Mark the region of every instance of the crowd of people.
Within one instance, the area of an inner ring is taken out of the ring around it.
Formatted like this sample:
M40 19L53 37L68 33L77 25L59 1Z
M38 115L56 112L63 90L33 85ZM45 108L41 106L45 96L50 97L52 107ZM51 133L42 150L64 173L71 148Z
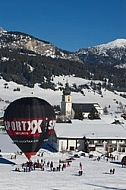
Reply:
M59 160L56 166L56 162L54 167L54 162L52 161L47 161L46 163L45 159L36 159L38 160L33 162L31 161L27 161L26 163L22 163L21 168L17 167L16 166L15 171L19 171L20 173L20 171L29 172L33 170L40 169L42 171L46 170L44 169L49 170L54 172L55 171L59 171L63 170L62 171L68 166L70 166L69 161L65 161L67 162Z
M21 167L21 168L17 167L16 166L15 171L21 172L19 171L29 172L34 170L39 169L42 171L46 170L47 171L51 171L53 172L58 171L62 171L66 168L71 165L72 159L60 160L53 162L55 161L46 161L44 157L43 159L43 154L40 159L36 159L38 160L33 162L31 161L27 161L27 162L22 164ZM81 176L84 174L83 168L82 166L82 162L80 162L78 168L78 175ZM115 174L115 168L113 169L109 169L109 173L111 174ZM99 162L101 158L100 157L99 155L95 160Z

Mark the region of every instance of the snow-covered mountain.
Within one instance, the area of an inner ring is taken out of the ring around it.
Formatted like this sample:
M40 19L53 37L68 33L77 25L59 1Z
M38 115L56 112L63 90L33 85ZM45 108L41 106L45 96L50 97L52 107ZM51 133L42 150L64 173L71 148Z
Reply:
M77 52L71 52L58 48L50 42L45 41L34 37L28 34L26 34L21 32L9 31L11 32L4 30L1 26L0 31L0 50L1 48L5 48L7 47L12 50L17 49L25 49L33 52L36 54L40 54L40 55L54 58L58 58L70 60L87 63L89 64L104 63L102 64L108 63L112 65L116 63L117 64L123 64L126 62L126 58L125 54L126 50L126 39L117 39L113 41L106 44L103 44L91 47L79 49Z
M59 49L49 42L42 40L36 38L30 35L24 33L18 32L10 32L3 30L5 29L0 28L0 49L8 47L8 48L13 50L16 49L25 49L33 52L36 54L41 54L39 55L55 58L67 59L72 60L79 61L79 57L74 54L70 52L63 50Z
M117 39L113 41L106 44L103 44L87 48L88 49L81 48L83 49L78 50L77 54L82 61L87 63L90 64L105 64L116 65L125 64L126 62L126 55L125 57L126 49L126 39Z
M108 49L121 48L126 48L126 39L117 39L113 41L106 44L102 44L97 46L94 46L102 50L104 49Z
M120 88L121 90L126 88L126 83L125 79L126 75L125 68L126 70L126 39L118 39L114 41L107 44L103 44L85 49L80 49L76 52L69 52L65 50L58 48L49 42L42 40L36 38L30 35L19 32L10 32L6 31L2 28L0 28L0 76L9 81L13 81L17 83L29 86L33 86L37 83L40 83L42 88L46 85L46 88L52 86L54 89L53 82L53 76L66 75L73 75L84 79L95 80L99 80L104 81L104 78L108 80L110 84L113 84L114 89Z

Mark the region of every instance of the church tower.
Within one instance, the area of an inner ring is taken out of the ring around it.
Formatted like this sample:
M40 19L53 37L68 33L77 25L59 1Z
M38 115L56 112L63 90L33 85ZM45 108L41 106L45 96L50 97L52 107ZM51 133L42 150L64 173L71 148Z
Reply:
M71 116L72 112L72 106L71 95L71 91L70 91L68 83L66 83L65 89L64 89L62 97L61 108L61 115L67 116Z

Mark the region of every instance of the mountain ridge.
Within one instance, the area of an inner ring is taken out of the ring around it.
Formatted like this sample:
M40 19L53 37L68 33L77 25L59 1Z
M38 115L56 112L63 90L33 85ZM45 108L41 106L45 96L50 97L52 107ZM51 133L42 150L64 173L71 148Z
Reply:
M52 80L53 76L66 75L72 75L86 79L93 80L102 80L100 81L108 80L110 85L108 86L114 86L112 87L122 89L126 88L126 81L125 79L126 75L125 71L126 65L126 56L125 39L118 39L108 43L95 46L87 48L88 49L82 48L75 52L71 52L64 50L58 48L51 43L34 37L30 35L20 32L6 31L1 28L0 33L0 73L2 77L8 81L12 80L13 81L23 85L32 86L36 83L40 83L42 88L45 84L48 86L52 85L53 81Z
M119 38L121 39L116 39L112 41L105 44L103 44L95 46L93 47L101 47L105 48L105 47L109 49L118 48L126 48L126 39L123 39Z
M49 56L53 58L60 58L74 60L80 61L77 56L70 52L65 50L62 50L58 48L51 43L47 41L42 40L32 36L33 35L28 35L28 34L16 31L12 32L13 31L8 32L3 30L0 34L0 47L8 47L14 49L19 49L17 48L25 49L29 50L41 55L49 57L47 56Z
M87 48L81 48L78 50L74 52L63 50L57 47L50 42L39 39L33 36L22 32L14 31L7 31L0 27L0 48L3 47L8 47L13 49L20 48L26 49L34 52L41 55L49 57L47 56L49 56L53 58L58 58L65 59L82 62L86 63L86 60L81 58L83 57L89 53L86 52L89 52L96 55L100 55L103 54L104 56L108 56L106 52L109 50L113 51L113 49L118 49L118 51L126 50L126 39L117 39L107 43L89 47ZM120 57L124 54L123 53L119 55ZM9 39L12 39L8 42L10 43L7 43Z

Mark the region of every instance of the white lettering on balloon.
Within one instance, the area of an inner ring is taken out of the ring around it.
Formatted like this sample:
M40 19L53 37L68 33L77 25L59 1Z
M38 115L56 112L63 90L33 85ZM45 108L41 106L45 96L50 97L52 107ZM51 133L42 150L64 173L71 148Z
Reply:
M42 126L43 128L42 124L43 120L34 120L28 121L23 120L19 121L5 121L5 127L7 131L11 130L9 131L22 132L28 132L28 130L31 134L35 134L36 132L41 133L42 133ZM47 129L49 130L54 129L55 121L56 120L49 120L51 121L46 121L46 125L45 126L47 131ZM44 128L43 130L45 130Z

